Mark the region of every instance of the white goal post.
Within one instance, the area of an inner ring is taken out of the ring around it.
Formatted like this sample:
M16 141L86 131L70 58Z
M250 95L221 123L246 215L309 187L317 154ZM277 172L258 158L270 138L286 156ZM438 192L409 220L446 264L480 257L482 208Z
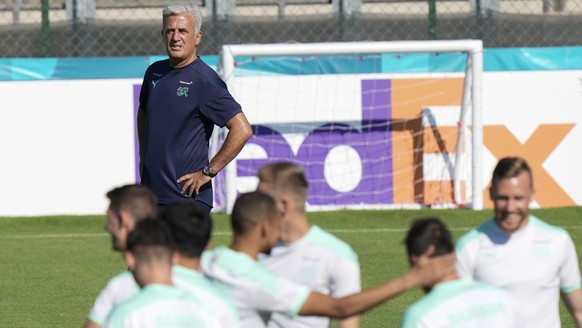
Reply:
M422 53L466 53L466 65L463 69L462 95L459 101L456 122L457 135L455 139L456 144L454 154L444 152L437 157L445 157L451 176L453 192L451 206L470 208L476 210L483 209L482 154L483 141L482 126L482 91L483 45L481 40L451 40L443 41L344 42L300 44L296 43L241 45L224 45L221 52L218 71L228 86L235 99L240 100L251 124L271 122L273 115L290 116L291 112L297 115L311 116L305 120L299 118L296 124L291 122L284 129L291 132L288 153L303 152L301 142L296 140L298 131L311 129L310 136L322 126L312 128L323 121L318 117L319 101L313 100L313 108L303 109L296 104L305 99L329 92L330 85L335 85L336 94L327 96L338 99L334 106L346 109L337 111L339 116L338 121L349 121L350 110L349 104L365 101L343 97L350 91L337 82L326 80L324 75L300 73L305 80L297 80L297 84L321 83L323 90L315 90L309 95L298 94L293 96L287 87L294 78L287 73L267 72L262 80L242 81L246 76L256 74L249 70L241 69L241 58L248 61L257 62L264 57L298 58L298 61L310 60L319 56L354 55L355 60L368 60L364 56L372 55ZM255 172L251 172L241 179L236 159L222 172L222 177L215 182L215 189L223 190L222 209L229 213L238 193L248 191L236 186L242 183L248 189L257 181L250 178ZM393 191L389 191L392 204L380 202L368 205L360 201L340 203L340 205L326 206L325 199L314 201L317 205L307 206L311 210L398 208L421 207L426 204L415 202L408 204L397 203ZM359 127L353 131L349 125L336 125L332 122L323 127L342 135L351 133L355 135L365 128ZM385 88L385 93L392 94L395 85L379 86L383 80L381 73L367 72L366 79L378 84L377 89ZM347 176L339 180L356 180L364 177L368 169L384 164L372 164L373 158L367 166L352 168L355 177ZM439 108L422 108L422 121L425 127L431 125L434 118L433 113L444 112ZM309 168L332 175L324 163L309 161L302 163ZM218 144L222 141L227 130L223 129L213 135L211 152L215 152ZM359 198L358 190L350 191L350 187L339 186L345 197ZM390 179L397 179L398 171L390 164ZM469 157L467 168L463 168L461 153ZM255 107L271 108L258 114L252 114ZM273 92L281 93L281 103L269 95ZM285 83L275 80L272 76L283 76ZM355 153L347 146L340 149L348 153ZM318 178L313 178L308 182L316 184L320 182ZM323 148L326 139L316 139ZM465 150L466 133L471 135ZM397 77L409 78L412 74L405 74ZM348 79L347 75L339 74L340 79ZM333 149L329 146L326 150L329 156ZM465 184L463 176L470 171ZM439 133L438 128L432 124L435 133ZM387 178L380 175L372 180ZM466 191L461 190L466 185L470 186ZM246 156L244 149L239 158ZM393 124L385 128L392 131ZM346 130L337 132L338 126ZM362 157L362 150L355 154ZM244 148L256 148L255 144ZM395 155L392 160L396 161L399 155ZM415 142L423 138L416 136ZM380 97L384 94L378 93L375 97ZM359 182L352 183L351 188ZM365 93L363 89L358 95ZM393 138L386 133L387 138ZM257 99L249 101L253 97Z

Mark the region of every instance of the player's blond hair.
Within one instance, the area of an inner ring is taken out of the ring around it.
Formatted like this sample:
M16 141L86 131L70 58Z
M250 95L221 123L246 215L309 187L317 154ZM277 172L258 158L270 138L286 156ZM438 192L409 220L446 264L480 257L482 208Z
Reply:
M278 162L274 163L268 164L260 168L258 176L260 182L268 184L273 189L278 192L290 193L296 196L301 201L300 204L303 204L307 198L308 190L308 182L305 176L304 170L300 167L289 162Z

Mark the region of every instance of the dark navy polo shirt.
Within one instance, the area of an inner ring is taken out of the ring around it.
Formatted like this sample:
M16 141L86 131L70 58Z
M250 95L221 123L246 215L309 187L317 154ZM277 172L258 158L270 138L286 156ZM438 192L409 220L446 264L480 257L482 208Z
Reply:
M234 116L241 111L241 106L236 102L228 91L225 83L212 68L211 68L199 58L188 66L181 68L172 68L167 60L158 61L149 66L145 73L140 95L140 104L146 113L146 125L142 158L142 184L151 188L158 198L160 205L186 199L180 192L182 184L177 184L177 179L183 175L198 171L208 164L209 141L215 124L222 128ZM212 182L201 187L199 195L192 198L213 206Z

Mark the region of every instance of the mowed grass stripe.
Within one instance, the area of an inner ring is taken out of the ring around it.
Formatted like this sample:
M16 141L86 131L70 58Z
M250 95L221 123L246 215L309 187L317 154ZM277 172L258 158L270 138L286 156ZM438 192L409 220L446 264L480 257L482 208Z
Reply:
M10 235L0 236L0 239L39 239L62 238L84 238L107 237L110 235L106 233L66 233L64 234L32 234ZM346 234L373 233L398 233L407 232L408 228L379 228L375 229L326 229L329 233ZM449 227L448 229L452 231L467 231L475 227ZM218 231L213 233L213 235L224 236L232 235L232 233L228 231ZM561 227L567 230L578 230L582 229L582 226L563 226Z

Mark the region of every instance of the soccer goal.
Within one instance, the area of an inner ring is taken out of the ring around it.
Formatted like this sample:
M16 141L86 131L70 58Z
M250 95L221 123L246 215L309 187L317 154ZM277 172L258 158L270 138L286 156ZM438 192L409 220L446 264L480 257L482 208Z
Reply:
M482 124L481 120L482 42L478 40L446 41L356 42L295 44L224 45L221 52L218 70L252 124L254 135L238 156L215 181L217 207L229 212L238 193L254 190L257 184L256 171L264 164L279 161L290 161L304 168L310 187L307 210L415 208L430 207L451 207L482 208ZM227 131L223 130L213 140L211 149L216 150Z

